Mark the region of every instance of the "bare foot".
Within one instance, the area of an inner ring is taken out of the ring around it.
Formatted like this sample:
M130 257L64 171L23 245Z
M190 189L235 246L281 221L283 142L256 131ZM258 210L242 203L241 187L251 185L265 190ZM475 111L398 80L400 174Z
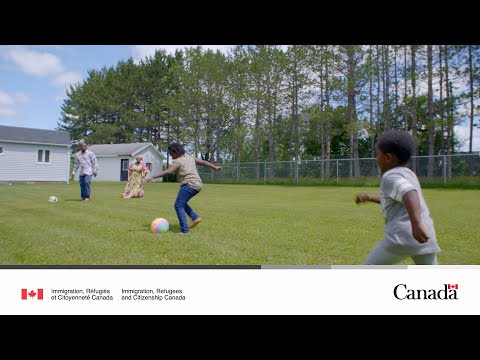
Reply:
M199 224L202 220L201 218L198 218L192 222L189 226L189 228L193 228Z

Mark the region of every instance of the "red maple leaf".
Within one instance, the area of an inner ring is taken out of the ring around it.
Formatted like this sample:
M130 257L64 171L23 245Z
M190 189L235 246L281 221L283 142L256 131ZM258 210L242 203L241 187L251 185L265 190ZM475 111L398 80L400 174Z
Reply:
M33 298L34 297L36 296L36 292L32 290L28 293L29 296Z

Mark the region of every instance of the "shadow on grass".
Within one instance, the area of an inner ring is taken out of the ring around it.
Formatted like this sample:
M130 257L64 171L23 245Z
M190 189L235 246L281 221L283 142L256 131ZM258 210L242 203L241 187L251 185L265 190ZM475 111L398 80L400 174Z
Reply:
M180 225L178 224L170 224L169 230L170 232L179 233L181 232Z

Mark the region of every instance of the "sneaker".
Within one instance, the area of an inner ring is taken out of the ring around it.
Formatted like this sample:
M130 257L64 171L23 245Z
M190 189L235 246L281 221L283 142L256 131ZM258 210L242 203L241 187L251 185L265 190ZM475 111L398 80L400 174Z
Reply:
M193 228L199 224L202 220L201 218L198 218L192 222L189 226L189 228Z
M91 201L90 200L89 198L86 198L82 201L87 202Z

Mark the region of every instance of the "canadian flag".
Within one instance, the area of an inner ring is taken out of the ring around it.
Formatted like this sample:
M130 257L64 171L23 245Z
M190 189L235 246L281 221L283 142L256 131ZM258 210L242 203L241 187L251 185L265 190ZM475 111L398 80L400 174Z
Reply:
M28 298L29 297L33 299L33 298L37 297L37 300L43 300L43 289L37 289L37 291L33 290L28 291L27 289L22 289L21 292L21 299L23 300L27 300Z
M448 289L458 289L458 284L448 284Z

